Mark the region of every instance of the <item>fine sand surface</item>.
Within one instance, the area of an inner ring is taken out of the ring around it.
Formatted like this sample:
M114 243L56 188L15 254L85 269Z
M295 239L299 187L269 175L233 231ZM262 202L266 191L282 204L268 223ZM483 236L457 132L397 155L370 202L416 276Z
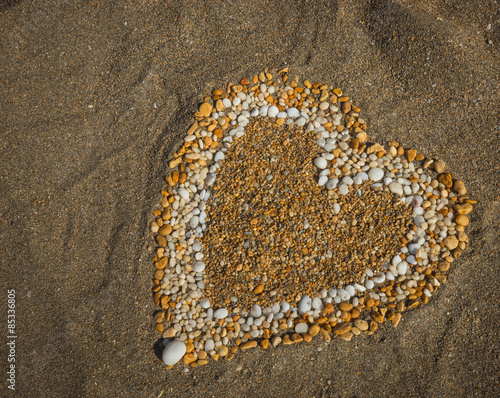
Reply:
M500 395L499 293L500 289L499 231L500 223L500 3L496 0L253 1L81 1L4 1L0 1L0 230L1 342L6 340L7 289L16 289L16 394L6 389L7 351L4 342L0 344L1 397L41 397L495 397ZM335 84L355 100L368 124L370 138L379 142L393 140L446 162L448 171L465 182L471 197L477 199L469 228L470 245L448 274L449 279L426 306L406 313L397 329L385 325L373 336L361 336L347 342L336 339L326 346L318 337L312 343L236 354L236 358L185 372L182 365L168 371L153 351L158 335L153 329L152 262L153 241L147 227L159 200L168 161L190 123L189 117L210 90L258 73L265 67L289 66L300 79Z

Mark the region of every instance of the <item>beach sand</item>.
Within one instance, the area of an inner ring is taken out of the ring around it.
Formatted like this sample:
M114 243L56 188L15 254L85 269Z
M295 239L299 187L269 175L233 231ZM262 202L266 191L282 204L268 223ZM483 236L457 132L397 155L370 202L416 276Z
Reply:
M16 290L16 394L6 388L7 348L2 342L0 397L53 397L489 397L500 396L499 292L500 162L500 4L497 0L297 1L210 1L200 2L148 1L118 2L22 1L0 1L0 189L1 324L7 324L7 289ZM311 343L240 353L231 361L222 361L185 372L182 364L168 371L153 350L158 337L152 317L155 307L151 296L154 243L147 226L161 197L169 157L176 151L198 105L211 90L271 68L290 66L292 76L340 86L361 108L374 142L398 141L431 157L443 159L452 175L463 180L472 198L477 199L468 230L470 245L448 274L448 280L426 306L406 313L397 329L384 325L374 336L360 336L348 342L337 339L326 345L318 338Z

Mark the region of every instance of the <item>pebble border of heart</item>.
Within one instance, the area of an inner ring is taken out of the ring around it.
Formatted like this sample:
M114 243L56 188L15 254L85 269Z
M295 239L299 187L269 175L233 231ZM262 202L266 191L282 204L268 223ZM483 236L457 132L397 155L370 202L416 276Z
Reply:
M171 172L165 179L168 186L162 191L161 210L154 211L155 219L150 225L157 244L154 259L154 301L161 309L154 314L155 327L164 339L163 362L170 368L180 361L191 368L207 364L209 358L231 360L237 352L259 347L263 349L309 341L319 334L327 342L336 337L349 341L356 335L373 333L386 321L397 327L404 311L426 303L439 286L447 280L445 274L454 260L460 256L469 241L464 229L469 223L468 215L476 201L468 198L463 182L444 172L444 161L428 159L414 149L405 149L396 142L390 142L385 146L367 142L367 123L359 116L360 110L340 89L320 83L312 84L306 80L301 87L297 79L290 80L288 67L278 71L276 80L267 69L250 79L243 79L236 85L228 84L227 90L215 89L194 114L195 121L188 130L182 146L169 163ZM204 205L210 196L210 188L216 180L216 173L232 143L245 134L245 128L251 118L270 118L278 126L291 123L317 133L317 143L325 152L313 161L319 172L318 185L328 190L337 189L343 196L365 181L373 181L372 186L387 189L413 208L413 228L407 232L407 246L388 263L381 264L384 271L374 273L367 268L364 279L340 288L325 286L317 297L304 296L296 303L280 302L264 309L255 304L249 312L231 313L225 308L212 308L208 298L203 298L205 266L200 239L209 219Z

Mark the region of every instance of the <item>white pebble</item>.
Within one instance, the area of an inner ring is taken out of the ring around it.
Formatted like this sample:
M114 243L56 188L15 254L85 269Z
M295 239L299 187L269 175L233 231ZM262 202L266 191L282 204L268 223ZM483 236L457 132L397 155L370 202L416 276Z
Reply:
M327 161L326 159L322 157L319 157L314 160L314 165L320 169L326 169L328 165Z
M183 357L186 352L186 345L182 342L177 340L171 342L167 345L163 351L162 355L162 359L165 364L169 366L175 364Z

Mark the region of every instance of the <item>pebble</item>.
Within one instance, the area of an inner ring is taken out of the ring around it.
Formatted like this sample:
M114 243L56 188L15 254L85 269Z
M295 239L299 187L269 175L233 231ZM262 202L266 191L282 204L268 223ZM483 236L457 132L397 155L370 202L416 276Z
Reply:
M167 344L164 349L162 355L162 359L165 364L169 366L174 365L180 361L186 352L186 345L180 341L176 340Z
M373 181L379 181L384 177L384 173L382 169L376 167L371 169L370 170L368 173L368 177Z
M402 185L396 182L391 182L388 187L391 192L398 195L403 196L403 189Z
M314 160L314 165L320 169L326 169L328 165L327 161L326 159L322 157L319 157Z
M223 308L217 309L219 310L214 311L214 317L218 319L223 319L227 317L228 315L228 310Z

